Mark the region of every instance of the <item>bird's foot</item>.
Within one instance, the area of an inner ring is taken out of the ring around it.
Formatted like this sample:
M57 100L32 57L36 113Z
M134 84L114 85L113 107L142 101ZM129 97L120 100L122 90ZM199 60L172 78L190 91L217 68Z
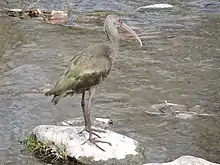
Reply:
M89 141L97 147L104 152L106 151L97 144L98 143L102 143L109 144L111 146L113 145L109 142L105 141L97 140L93 138L89 137L90 138L83 143L81 144L83 145L87 142Z
M106 131L105 130L97 129L92 128L92 131L102 133L106 133Z
M105 131L103 130L95 129L91 129L91 133L99 138L102 138L97 134L94 132L100 132L105 133ZM78 134L80 134L84 132L84 131L89 132L89 129L85 127L82 131L78 132Z

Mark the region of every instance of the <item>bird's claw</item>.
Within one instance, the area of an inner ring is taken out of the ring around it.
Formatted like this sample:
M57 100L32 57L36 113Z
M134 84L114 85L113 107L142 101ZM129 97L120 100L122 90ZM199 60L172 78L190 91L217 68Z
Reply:
M98 143L105 143L110 145L111 146L113 145L109 142L98 140L95 139L90 137L90 138L80 145L83 145L87 142L89 141L95 145L97 147L104 152L106 151L97 144Z
M99 135L94 132L101 132L105 133L105 131L103 130L93 129L92 128L91 133L99 138L101 138ZM77 133L80 134L84 132L84 131L89 132L89 129L87 128L85 128L81 131Z

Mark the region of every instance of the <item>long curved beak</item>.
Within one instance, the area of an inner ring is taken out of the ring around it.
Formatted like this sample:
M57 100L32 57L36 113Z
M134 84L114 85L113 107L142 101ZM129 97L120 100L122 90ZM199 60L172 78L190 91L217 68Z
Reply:
M141 39L139 37L135 32L136 31L134 31L127 25L123 22L121 23L121 27L129 32L137 39L140 44L141 48L143 46L142 43Z

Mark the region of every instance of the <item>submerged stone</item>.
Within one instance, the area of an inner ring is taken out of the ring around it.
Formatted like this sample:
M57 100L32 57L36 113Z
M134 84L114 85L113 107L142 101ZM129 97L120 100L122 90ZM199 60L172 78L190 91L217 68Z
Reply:
M175 6L168 4L164 4L160 3L162 4L156 4L144 6L142 6L136 9L136 11L142 11L146 9L165 9L174 8Z
M192 156L185 155L187 156L182 156L178 158L177 159L170 162L164 163L152 163L142 164L145 165L218 165L220 164L210 162L204 159Z
M193 107L189 108L188 106L184 105L177 104L171 103L169 103L165 101L165 103L157 104L152 105L149 109L145 111L147 114L152 115L170 116L171 116L182 119L186 120L187 119L192 119L195 117L211 117L215 116L214 114L210 113L206 113L203 108L199 105L197 105Z
M70 157L86 164L94 164L98 165L99 164L113 165L119 164L117 165L128 164L142 164L142 157L140 153L140 147L138 142L130 138L120 134L107 130L103 130L106 132L98 132L98 134L101 138L100 140L109 142L113 145L111 146L108 144L102 143L98 143L99 146L103 148L105 152L101 150L89 141L83 144L88 138L88 132L83 132L82 134L78 134L85 126L63 126L45 125L41 125L33 129L32 135L36 136L36 141L37 141L48 146L48 144L53 144L53 148L57 148L52 152L56 152L58 156L56 157L62 157L63 159L67 159L67 157ZM99 127L95 129L100 129Z

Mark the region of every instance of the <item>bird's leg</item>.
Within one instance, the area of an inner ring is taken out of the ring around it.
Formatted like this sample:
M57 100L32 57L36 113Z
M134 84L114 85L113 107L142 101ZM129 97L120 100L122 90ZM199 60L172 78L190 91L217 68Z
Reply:
M83 115L85 124L85 128L83 130L78 133L79 134L80 134L85 131L89 132L88 125L88 121L85 109L85 90L82 94L81 102L81 106L83 111ZM100 136L93 132L91 133L97 136L97 137L102 138ZM94 131L96 131L95 129Z
M81 106L83 113L84 120L85 126L85 130L89 129L88 128L88 123L85 110L85 90L82 94L81 102ZM80 133L84 132L82 131L80 132L78 133Z
M91 105L92 97L93 97L95 92L95 88L91 88L89 91L89 98L87 108L87 112L86 112L88 124L89 134L89 139L82 144L84 144L88 141L89 141L95 145L100 149L103 151L106 151L100 147L97 143L105 143L111 145L111 143L105 141L97 140L93 138L92 137L91 119L90 120L91 113Z

